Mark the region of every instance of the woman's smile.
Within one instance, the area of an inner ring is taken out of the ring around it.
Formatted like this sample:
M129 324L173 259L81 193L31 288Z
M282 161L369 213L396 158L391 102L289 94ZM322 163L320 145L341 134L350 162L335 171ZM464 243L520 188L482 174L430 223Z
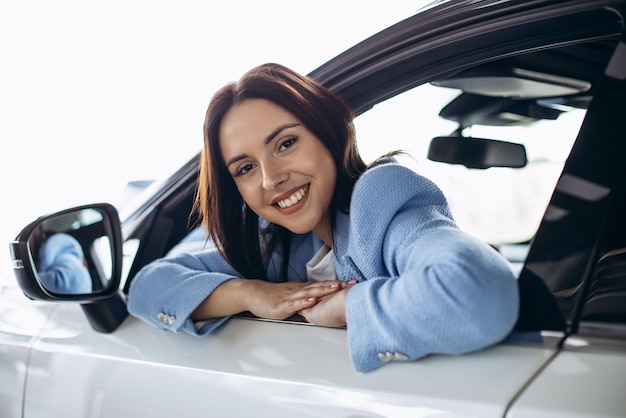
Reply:
M291 209L289 208L299 209L306 201L305 197L308 197L308 191L311 184L306 184L305 186L300 188L293 193L289 193L286 198L282 197L277 198L273 204L277 206L281 209Z

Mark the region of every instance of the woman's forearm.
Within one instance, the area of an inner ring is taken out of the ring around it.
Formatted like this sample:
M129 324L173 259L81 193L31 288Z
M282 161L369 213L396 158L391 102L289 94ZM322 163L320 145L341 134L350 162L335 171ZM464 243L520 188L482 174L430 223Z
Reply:
M233 278L219 285L191 314L191 319L195 321L204 320L234 315L249 310L246 301L246 295L250 290L253 280Z

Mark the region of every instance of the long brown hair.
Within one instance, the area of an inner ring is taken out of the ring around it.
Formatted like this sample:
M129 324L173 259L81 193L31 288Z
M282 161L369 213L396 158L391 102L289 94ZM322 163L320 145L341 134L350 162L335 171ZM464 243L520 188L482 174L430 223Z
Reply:
M246 205L225 165L219 146L219 131L224 116L233 107L248 99L266 99L286 109L301 121L324 145L331 153L337 168L337 180L330 208L331 226L334 230L336 209L348 213L354 183L367 167L356 148L352 111L341 98L319 83L278 64L263 64L247 72L238 82L227 84L214 95L208 107L204 125L204 146L202 151L194 209L199 213L200 220L223 257L242 275L249 278L266 279L266 266L270 256L278 243L282 246L282 257L281 280L287 280L287 270L290 247L290 232L280 225L264 223L260 224L259 217Z

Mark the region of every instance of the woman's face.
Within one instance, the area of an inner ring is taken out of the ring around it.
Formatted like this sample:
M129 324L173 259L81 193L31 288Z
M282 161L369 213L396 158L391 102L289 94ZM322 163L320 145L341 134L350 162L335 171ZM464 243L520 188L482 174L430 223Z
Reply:
M283 108L269 101L261 99L248 99L228 111L222 120L219 143L224 162L246 204L260 217L300 234L312 231L328 245L332 244L329 219L329 208L335 187L337 173L335 163L329 151L295 116Z

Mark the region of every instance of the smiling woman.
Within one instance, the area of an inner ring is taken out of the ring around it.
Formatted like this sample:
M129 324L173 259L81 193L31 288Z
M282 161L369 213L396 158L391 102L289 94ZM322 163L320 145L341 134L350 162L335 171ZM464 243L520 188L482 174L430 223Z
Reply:
M432 353L463 353L478 350L504 339L516 321L518 305L517 283L506 261L495 250L460 230L453 221L446 199L435 184L386 156L367 166L356 149L352 112L338 96L320 84L278 64L264 64L249 71L237 82L226 85L215 94L208 108L204 126L205 136L195 206L217 249L194 255L188 254L152 262L137 274L129 289L129 312L158 327L200 335L214 331L232 315L248 311L261 318L284 319L297 314L312 324L333 327L347 326L352 362L357 371L369 371L392 361L416 360Z

